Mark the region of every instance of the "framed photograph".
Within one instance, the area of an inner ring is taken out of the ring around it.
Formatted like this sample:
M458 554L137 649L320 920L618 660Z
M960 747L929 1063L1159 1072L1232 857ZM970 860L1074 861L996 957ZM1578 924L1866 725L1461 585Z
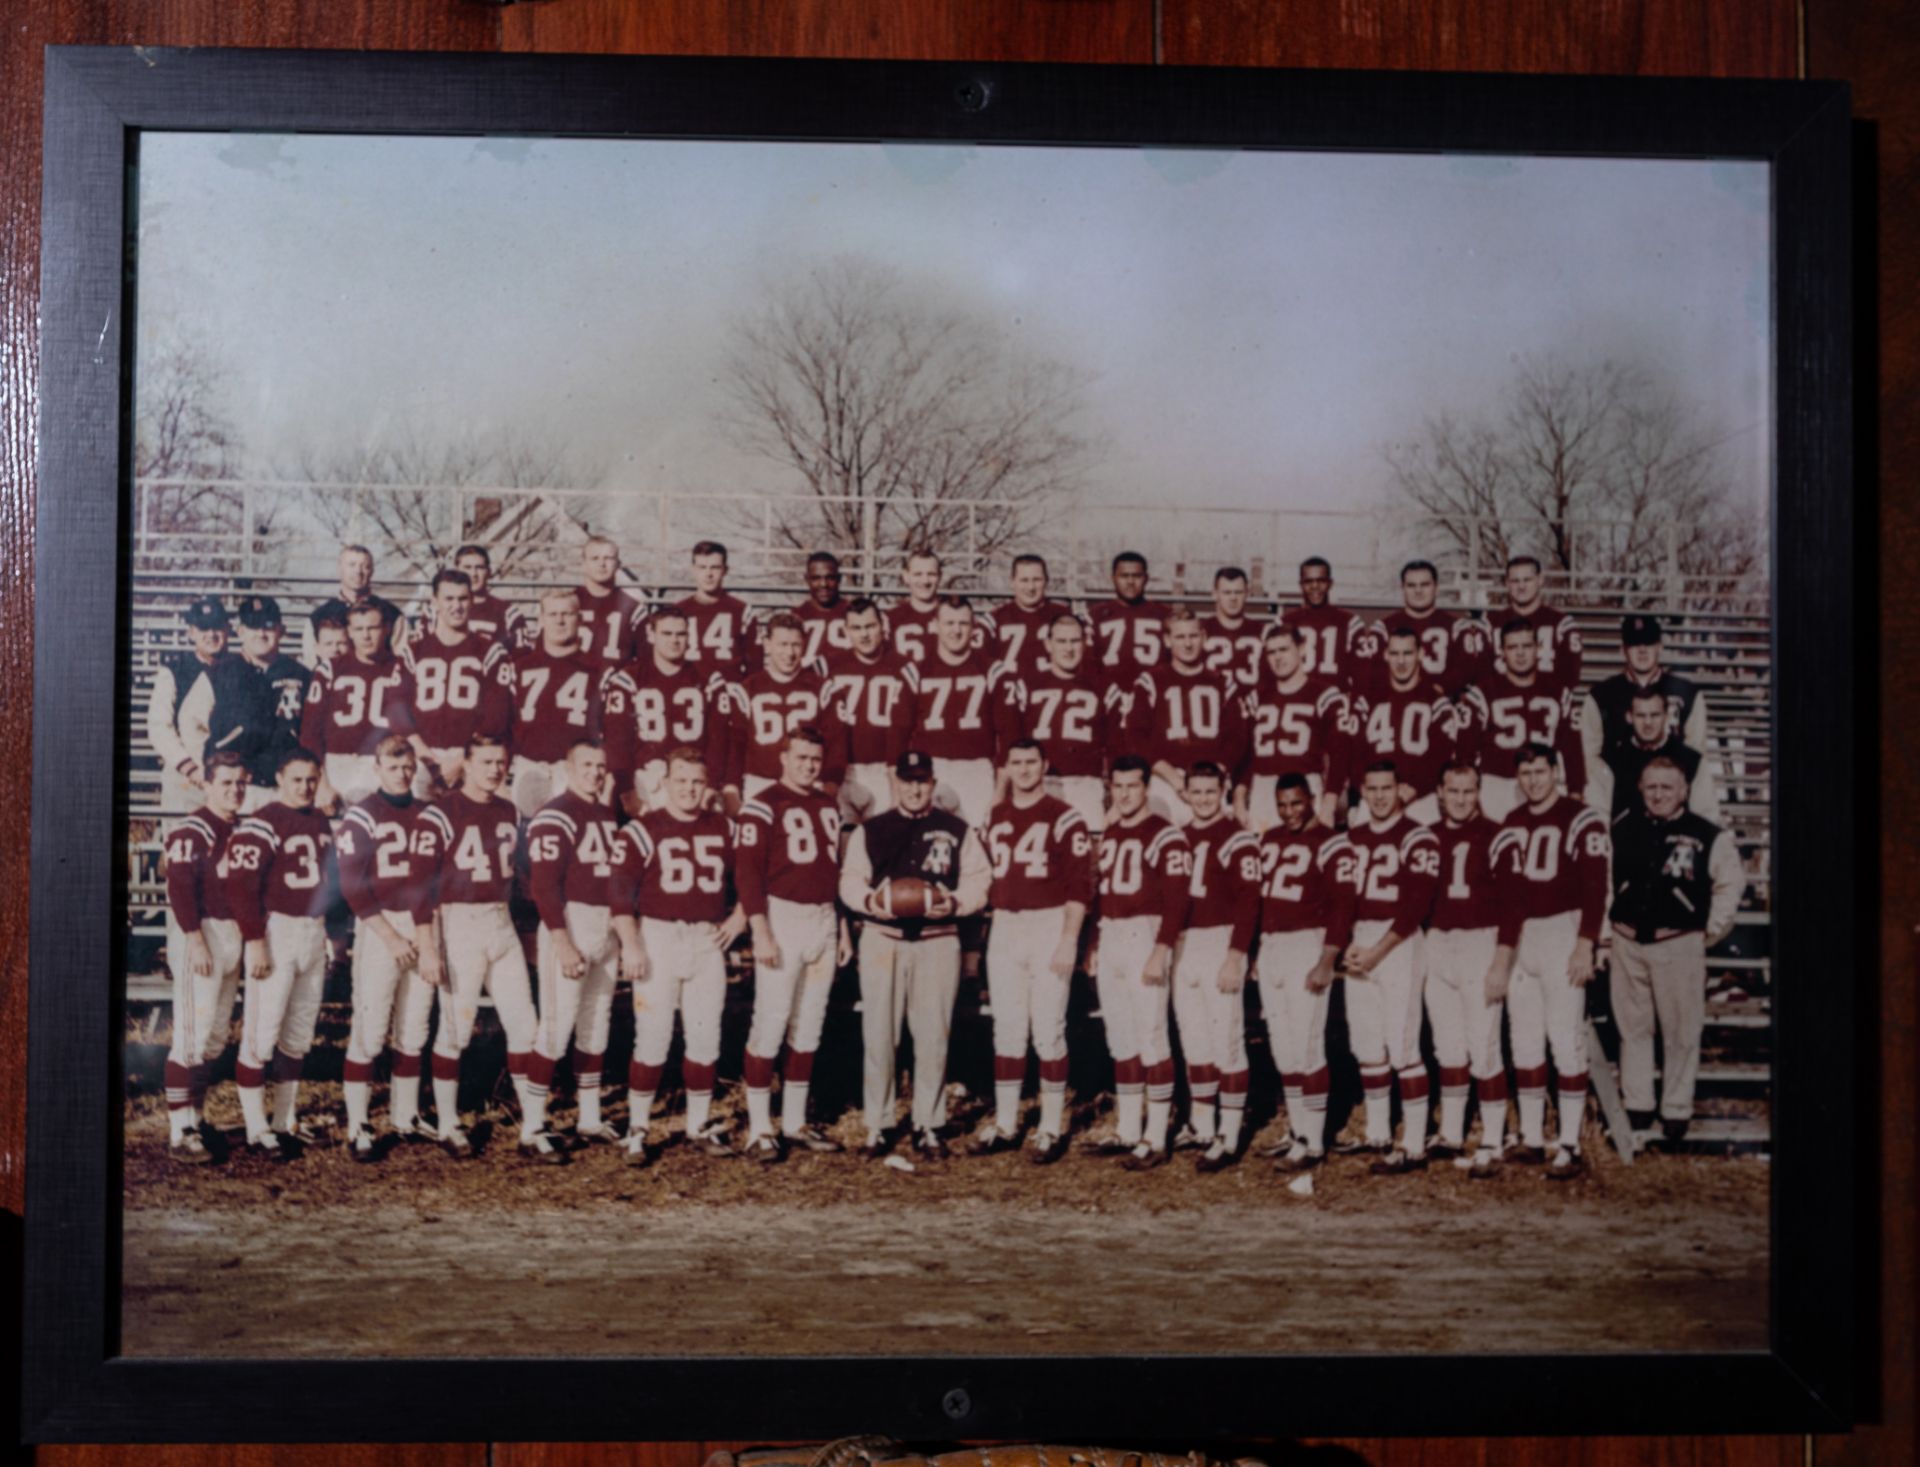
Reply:
M1108 68L58 49L48 52L34 774L25 1424L34 1440L1071 1436L1835 1430L1852 1412L1855 867L1851 421L1849 103L1844 85Z

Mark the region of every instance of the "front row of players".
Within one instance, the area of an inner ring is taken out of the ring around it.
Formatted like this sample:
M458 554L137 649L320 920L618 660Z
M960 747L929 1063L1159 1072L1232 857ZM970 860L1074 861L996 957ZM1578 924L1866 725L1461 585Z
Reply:
M242 817L248 771L236 757L210 760L207 804L171 831L167 853L177 1024L165 1075L175 1156L204 1161L198 1109L240 988L244 1027L235 1075L250 1148L283 1157L298 1149L297 1091L325 980L329 866L363 931L354 948L352 1027L343 1079L349 1149L358 1160L377 1154L369 1107L375 1062L391 1049L391 1129L471 1155L458 1115L458 1070L484 994L503 1027L524 1155L559 1163L568 1150L546 1127L554 1067L571 1050L582 1139L616 1142L645 1165L653 1102L679 1017L689 1139L716 1154L734 1153L729 1127L711 1119L729 946L750 935L755 998L744 1063L748 1157L777 1162L786 1147L841 1149L806 1113L833 975L855 956L847 913L858 914L867 1155L890 1150L901 1032L913 1035L912 1146L924 1157L944 1156L946 1054L962 964L960 922L992 909L985 965L993 1024L995 1109L970 1151L1016 1148L1029 1051L1039 1060L1039 1118L1027 1154L1045 1164L1065 1152L1068 994L1085 937L1115 1083L1112 1128L1088 1143L1151 1170L1187 1141L1210 1172L1240 1157L1248 1082L1243 986L1254 975L1291 1130L1278 1166L1303 1171L1325 1157L1328 994L1341 978L1374 1171L1397 1173L1427 1164L1430 1075L1419 1044L1425 1016L1441 1087L1437 1148L1462 1151L1470 1089L1477 1089L1483 1130L1474 1175L1500 1169L1508 1101L1501 1012L1510 1028L1521 1156L1576 1176L1587 1073L1585 995L1608 891L1609 827L1598 813L1558 792L1551 748L1520 751L1520 804L1498 827L1480 812L1478 770L1461 763L1444 772L1438 825L1413 821L1391 762L1364 771L1365 823L1338 832L1316 821L1304 776L1278 779L1275 827L1258 836L1233 820L1224 771L1204 761L1184 771L1193 820L1180 830L1149 805L1151 766L1136 756L1115 760L1105 833L1049 790L1041 745L1015 741L1004 760L1008 791L982 830L935 806L933 761L911 750L891 770L892 809L845 833L836 799L818 788L824 741L804 728L782 746L779 778L728 818L713 807L704 758L684 748L668 760L664 804L621 828L599 798L607 763L596 743L576 742L563 763L567 788L520 829L501 743L479 736L465 750L459 786L434 804L415 799L416 752L398 735L378 746L378 787L335 825L315 808L318 762L299 751L282 761L274 801ZM604 1121L600 1087L617 981L630 983L635 1020L626 1135ZM540 914L534 977L509 907L519 869ZM1191 1101L1182 1136L1172 1138L1177 1021ZM1559 1081L1559 1132L1549 1154L1544 1116L1549 1052ZM435 1126L419 1116L420 1075L430 1029ZM1393 1145L1390 1096L1397 1083L1403 1130Z

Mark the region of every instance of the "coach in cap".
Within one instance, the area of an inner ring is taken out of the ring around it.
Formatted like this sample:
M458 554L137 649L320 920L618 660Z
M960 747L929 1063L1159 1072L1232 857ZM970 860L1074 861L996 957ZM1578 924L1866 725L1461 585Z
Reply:
M161 765L160 811L164 814L187 814L201 803L204 778L204 736L183 735L180 719L182 707L199 676L234 655L227 650L230 633L228 614L219 596L207 595L193 600L181 614L187 630L188 648L163 655L150 688L146 714L146 735Z
M926 753L910 749L899 756L892 777L893 808L852 828L842 862L840 898L850 913L865 919L858 957L863 1012L865 1155L875 1159L886 1154L895 1105L896 1055L903 1020L912 1036L914 1051L911 1114L916 1154L928 1161L947 1155L937 1130L945 1121L944 1083L951 1022L960 979L961 949L957 919L983 911L989 895L990 864L980 836L957 814L934 806L934 764Z
M1687 784L1681 769L1668 757L1650 758L1639 775L1639 803L1612 824L1612 902L1609 913L1613 935L1608 994L1621 1039L1621 1089L1635 1130L1649 1129L1654 1119L1654 1034L1658 1027L1664 1051L1659 1113L1668 1143L1681 1141L1691 1121L1705 1011L1706 953L1732 930L1745 885L1745 875L1734 840L1727 831L1687 809Z
M1666 732L1703 758L1709 753L1706 705L1697 683L1665 667L1662 658L1662 625L1655 616L1634 613L1622 619L1621 638L1626 665L1622 672L1599 682L1590 689L1582 707L1581 733L1588 774L1586 802L1598 809L1612 813L1614 801L1612 769L1606 754L1633 742L1632 702L1637 693L1655 691L1666 701Z
M249 811L273 796L279 760L298 747L299 726L311 674L308 668L281 651L284 629L280 608L272 597L250 593L238 602L240 653L203 670L182 702L178 722L184 739L197 740L202 764L216 751L236 752L246 761L250 774Z

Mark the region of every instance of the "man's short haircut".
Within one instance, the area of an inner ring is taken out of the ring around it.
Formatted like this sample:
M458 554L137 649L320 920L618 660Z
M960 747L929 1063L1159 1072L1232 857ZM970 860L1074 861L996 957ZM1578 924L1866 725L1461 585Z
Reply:
M1009 755L1016 752L1031 751L1040 755L1045 759L1045 751L1042 745L1035 739L1028 737L1024 737L1009 743L1005 752Z
M824 752L826 741L820 730L815 725L805 724L790 730L781 747L789 748L798 743L806 743L816 746Z
M372 551L365 545L356 543L342 544L340 552L341 557L351 554L357 554L365 556L370 562L374 559Z
M1301 627L1288 623L1279 623L1271 626L1265 636L1264 641L1274 641L1285 640L1300 648L1304 648L1306 641L1306 633Z
M1512 619L1501 627L1499 635L1500 643L1504 646L1509 637L1520 632L1537 635L1535 624L1530 618L1522 616Z
M222 750L213 754L207 759L205 767L209 782L215 772L226 768L235 768L245 772L249 769L244 756L232 750Z
M408 736L398 733L390 733L379 739L374 752L376 759L385 757L398 752L412 752L412 746Z
M507 745L503 739L489 734L477 733L470 735L463 751L468 757L482 749L497 748L505 752Z
M581 748L586 748L598 751L604 749L601 740L582 734L571 739L566 746L566 757L569 761L573 754Z
M275 772L276 778L291 766L298 763L306 763L314 765L317 771L321 766L322 762L319 756L303 747L295 747L281 756L275 764Z
M684 764L697 765L704 769L708 768L708 760L706 754L696 746L683 744L674 748L668 753L666 761L670 769L673 764Z
M470 543L459 546L451 558L453 563L457 565L458 561L469 556L478 556L487 567L491 570L491 559L490 552L482 545Z
M1404 640L1411 641L1418 645L1420 634L1411 628L1403 626L1392 628L1386 641L1390 647L1393 642Z
M931 560L938 566L943 566L942 556L928 546L919 546L912 549L907 553L906 562L909 566L915 560Z
M1182 604L1176 604L1169 607L1163 619L1163 626L1171 627L1178 623L1190 621L1197 623L1201 620L1199 611L1193 606Z
M1047 562L1043 556L1033 553L1020 553L1013 558L1011 569L1013 573L1017 573L1023 565L1037 565L1045 576L1049 574Z
M1671 770L1681 776L1683 784L1691 783L1687 779L1685 771L1675 759L1663 754L1648 759L1641 769L1640 777L1643 781L1648 772L1655 770Z
M820 564L830 565L838 571L841 563L838 557L829 551L817 550L809 554L806 561L806 565L809 569L815 565Z
M1505 570L1509 571L1520 566L1528 566L1538 573L1541 569L1541 564L1537 557L1530 554L1519 554L1508 559Z
M879 615L881 610L877 602L869 596L862 595L854 598L848 603L845 616L850 617L856 614L864 614L869 612Z
M1050 633L1053 629L1063 623L1071 623L1077 628L1084 630L1084 626L1078 614L1071 611L1062 611L1051 619L1046 626L1045 631Z
M684 622L688 620L687 612L675 604L670 603L662 605L651 611L648 620L649 624L669 619L676 619Z
M1276 794L1292 789L1297 789L1309 795L1311 794L1311 785L1304 773L1297 771L1290 771L1279 775L1276 784Z
M1630 698L1630 705L1639 704L1643 702L1653 702L1659 704L1664 711L1668 701L1665 693L1653 686L1635 687Z
M336 628L342 631L347 629L348 609L327 609L316 614L313 621L313 627L316 632Z
M1140 552L1128 550L1121 552L1113 557L1110 568L1110 572L1117 572L1123 564L1137 564L1144 573L1148 569L1148 563L1146 557Z
M1477 785L1481 780L1481 772L1477 765L1464 759L1457 759L1447 763L1441 770L1441 778L1442 782L1449 776L1458 773L1473 774Z
M1115 759L1112 765L1110 778L1116 778L1123 773L1139 773L1144 781L1150 777L1151 767L1148 761L1142 756L1127 753Z
M1189 781L1196 778L1211 778L1219 782L1224 786L1227 782L1225 772L1219 764L1212 760L1200 760L1189 766L1186 772Z
M436 573L430 584L430 595L436 596L443 585L455 585L471 591L472 583L470 576L465 572L451 568L443 568Z
M345 620L349 624L353 617L370 613L378 617L385 625L386 613L382 607L369 598L361 597L347 608Z
M1538 759L1544 759L1550 764L1556 763L1558 757L1554 748L1549 745L1535 741L1529 741L1521 746L1516 756L1516 766Z
M690 559L696 559L704 556L719 555L725 563L728 559L727 547L722 543L715 540L701 540L694 544L690 553Z
M783 611L772 614L766 621L766 634L770 636L774 631L790 631L805 638L805 628L799 617L792 612Z
M1300 574L1304 577L1306 572L1311 568L1318 567L1325 570L1331 575L1331 564L1323 557L1316 555L1309 557L1301 562L1299 568Z
M1398 772L1396 762L1390 759L1378 759L1368 764L1363 771L1363 780L1366 775L1384 772L1397 776Z
M963 610L972 613L971 603L967 596L957 593L948 593L941 596L936 604L940 608L949 608Z
M1245 582L1250 579L1246 570L1238 566L1228 565L1217 570L1212 583L1217 586L1224 582L1231 581Z
M1432 562L1422 559L1418 559L1407 562L1402 568L1399 578L1403 584L1411 573L1424 571L1438 582L1439 574L1437 568Z

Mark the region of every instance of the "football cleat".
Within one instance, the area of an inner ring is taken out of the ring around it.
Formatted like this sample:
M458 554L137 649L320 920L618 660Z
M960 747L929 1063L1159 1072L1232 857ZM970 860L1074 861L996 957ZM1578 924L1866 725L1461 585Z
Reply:
M810 1152L825 1154L839 1153L845 1148L817 1124L807 1124L796 1130L786 1132L784 1138L787 1143L801 1147Z
M870 1161L881 1161L888 1157L894 1149L894 1141L883 1134L869 1139L860 1149L859 1154L862 1159Z
M1120 1163L1124 1169L1134 1172L1142 1172L1157 1169L1167 1164L1171 1159L1171 1153L1166 1147L1155 1147L1143 1140L1135 1145Z
M584 1126L576 1127L573 1137L576 1144L583 1147L596 1144L619 1145L624 1143L625 1138L613 1127L603 1122L596 1126L588 1127Z
M1196 1171L1202 1173L1214 1173L1232 1166L1238 1159L1237 1154L1226 1143L1223 1139L1216 1137L1209 1145L1205 1151L1195 1162Z
M1274 1170L1285 1173L1299 1173L1309 1171L1319 1166L1326 1158L1324 1149L1309 1147L1305 1141L1296 1139L1286 1154L1276 1161Z
M1390 1139L1378 1140L1367 1138L1359 1140L1348 1140L1336 1141L1331 1149L1334 1155L1385 1155L1393 1149Z
M249 1154L279 1163L284 1163L292 1160L294 1155L293 1147L283 1144L281 1137L269 1129L251 1136L246 1143Z
M1523 1144L1513 1144L1506 1150L1505 1159L1519 1165L1543 1165L1547 1160L1547 1154L1544 1146L1534 1146Z
M1660 1122L1665 1146L1676 1147L1683 1143L1690 1129L1691 1119L1667 1119Z
M915 1155L920 1159L926 1161L944 1161L950 1154L947 1144L931 1128L924 1128L915 1133L913 1148Z
M1374 1160L1369 1167L1370 1174L1381 1176L1400 1175L1425 1169L1429 1161L1425 1153L1414 1154L1395 1147L1385 1155Z
M189 1165L205 1165L212 1161L212 1154L197 1130L189 1129L169 1145L169 1155L174 1162Z
M730 1139L730 1128L725 1122L713 1121L689 1138L701 1147L707 1155L719 1158L731 1158L737 1153Z
M1087 1154L1098 1156L1117 1156L1130 1153L1132 1145L1124 1141L1113 1131L1090 1133L1080 1144L1080 1149Z
M1193 1150L1204 1150L1210 1145L1212 1137L1203 1137L1189 1124L1182 1124L1171 1140L1169 1149L1176 1151Z
M520 1140L518 1149L522 1157L548 1165L564 1165L568 1163L569 1157L566 1149L551 1132L541 1131Z
M394 1127L394 1134L403 1141L410 1144L439 1144L442 1139L440 1129L422 1117L417 1117L407 1125Z
M450 1157L459 1161L471 1160L475 1153L471 1142L463 1129L456 1125L437 1131L435 1136L442 1149Z
M1261 1148L1259 1154L1264 1157L1277 1159L1286 1155L1299 1143L1291 1133L1283 1135L1278 1141Z
M373 1133L367 1127L356 1127L349 1132L346 1142L349 1154L354 1162L363 1164L376 1161L377 1153Z
M323 1144L320 1134L307 1125L296 1123L292 1128L280 1133L284 1141L289 1142L302 1150Z
M1456 1141L1439 1135L1428 1142L1427 1155L1437 1159L1450 1159L1460 1156L1464 1150L1464 1141Z
M1060 1160L1067 1152L1067 1141L1065 1136L1040 1130L1033 1135L1029 1144L1028 1156L1031 1163L1038 1166L1050 1165Z
M970 1139L966 1147L967 1155L982 1156L997 1154L1016 1149L1018 1144L1017 1139L995 1125L990 1125Z
M653 1159L652 1153L645 1143L644 1138L633 1138L624 1143L623 1158L626 1165L633 1169L643 1169L649 1166Z
M769 1134L763 1134L749 1138L743 1154L747 1158L765 1167L776 1164L784 1159L784 1152L777 1138Z
M1585 1172L1585 1162L1578 1149L1565 1146L1558 1146L1548 1164L1546 1174L1549 1180L1564 1181L1575 1179Z
M1474 1179L1483 1180L1491 1179L1500 1176L1503 1164L1501 1154L1492 1147L1482 1147L1475 1153L1469 1168L1469 1176Z

